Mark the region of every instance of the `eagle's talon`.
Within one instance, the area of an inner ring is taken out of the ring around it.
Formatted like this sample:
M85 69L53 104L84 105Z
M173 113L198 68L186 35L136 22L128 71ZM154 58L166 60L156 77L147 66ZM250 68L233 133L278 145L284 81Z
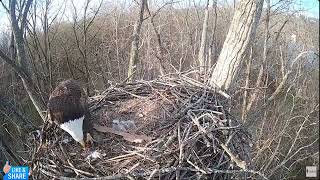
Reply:
M87 133L86 143L93 144L95 141L93 138L90 133Z
M85 143L82 139L79 143L80 143L83 149L87 148L86 147Z

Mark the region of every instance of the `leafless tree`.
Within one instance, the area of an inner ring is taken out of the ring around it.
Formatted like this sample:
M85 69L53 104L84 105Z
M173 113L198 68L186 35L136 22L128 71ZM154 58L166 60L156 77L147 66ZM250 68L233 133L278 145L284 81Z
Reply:
M82 21L82 25L81 23L79 26L78 17L79 19L77 9L74 3L75 2L71 0L74 12L73 17L73 32L75 36L76 42L77 47L82 57L84 68L85 66L86 78L86 93L89 94L90 92L90 82L92 81L91 74L89 66L88 57L88 37L89 31L102 5L103 0L99 2L98 7L95 11L92 17L88 17L88 13L89 7L91 0L86 0L85 3ZM77 31L78 27L80 27L82 36L79 36L79 34Z
M159 71L161 75L163 75L167 73L167 69L168 69L165 64L166 64L164 57L165 51L166 51L162 41L161 35L161 31L157 29L155 22L155 18L165 6L175 3L176 2L171 1L164 4L154 12L152 13L149 7L148 3L146 3L146 9L150 18L150 22L156 36L157 47L157 51L155 55L156 57L159 61Z
M141 32L141 28L142 26L144 13L147 0L141 0L140 3L140 7L139 16L136 22L135 23L132 38L133 38L132 41L130 55L128 71L128 81L132 81L133 77L132 77L136 71L137 67L138 58L139 44L139 37Z
M206 61L207 57L206 58L207 52L207 35L208 27L209 9L209 0L207 0L205 8L205 14L203 22L202 29L201 40L200 47L198 55L198 64L200 67L199 71L200 75L200 76L206 73L206 65L207 65Z
M31 65L34 73L34 79L39 89L43 90L39 92L44 99L48 98L48 92L52 91L54 84L55 80L55 65L53 55L56 55L52 51L52 45L58 36L57 35L57 31L54 31L54 23L60 22L64 14L65 7L63 5L59 7L59 10L55 12L52 11L54 0L47 0L43 2L36 1L33 3L32 10L30 10L30 17L28 23L27 29L26 49L28 50L28 54L30 58Z
M266 65L268 49L269 30L269 26L270 10L270 0L267 0L265 1L267 6L266 9L265 28L264 44L263 49L263 55L262 60L259 71L255 86L255 88L252 93L248 102L249 103L244 106L246 106L244 111L243 112L243 118L245 119L247 111L248 112L249 112L258 95L262 88L260 86L262 85L263 79L263 74L265 74ZM250 71L251 66L248 66L248 71Z
M26 24L28 13L32 3L32 0L27 0L20 4L23 6L18 8L17 0L12 0L9 4L9 8L4 6L7 11L10 15L11 26L14 36L15 43L17 51L17 61L8 57L4 52L0 51L0 57L6 62L13 67L15 71L19 74L23 83L24 87L33 103L39 114L42 119L45 120L45 117L43 113L46 109L44 103L39 95L35 85L33 82L32 75L33 73L30 67L30 63L27 56L25 48L25 42L24 35Z
M217 0L213 0L213 5L212 5L214 13L214 19L212 31L211 40L209 47L208 54L208 67L209 69L212 68L213 62L214 61L216 60L217 52L217 44L216 40L217 28L217 17L218 19L217 12Z

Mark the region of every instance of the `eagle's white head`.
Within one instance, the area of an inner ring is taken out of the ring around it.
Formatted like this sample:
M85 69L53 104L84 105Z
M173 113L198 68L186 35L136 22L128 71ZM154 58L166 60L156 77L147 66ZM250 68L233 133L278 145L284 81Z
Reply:
M60 124L60 128L67 132L72 136L74 140L78 142L84 147L85 147L85 145L83 137L84 137L83 132L83 124L84 116L81 117L77 119L71 120L70 120L62 124Z

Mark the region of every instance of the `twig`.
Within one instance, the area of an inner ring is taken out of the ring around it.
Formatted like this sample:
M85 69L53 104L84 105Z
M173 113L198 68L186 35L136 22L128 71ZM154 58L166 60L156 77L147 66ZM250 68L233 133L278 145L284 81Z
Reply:
M238 167L239 167L244 170L246 170L246 162L239 159L234 156L236 155L232 155L234 154L223 144L220 144L221 146L227 153L230 157L231 161L234 161Z

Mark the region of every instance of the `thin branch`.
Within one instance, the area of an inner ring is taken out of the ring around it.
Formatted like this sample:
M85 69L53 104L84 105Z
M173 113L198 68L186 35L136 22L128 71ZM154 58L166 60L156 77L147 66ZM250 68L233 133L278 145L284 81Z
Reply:
M28 14L30 8L33 0L27 0L24 10L22 17L22 19L20 25L22 34L24 34L24 29L26 28L24 28L26 24L26 21Z
M10 58L0 49L0 57L14 69L14 71L18 73L18 75L30 82L31 81L31 77L29 75L25 70L26 69L22 68L19 66Z

